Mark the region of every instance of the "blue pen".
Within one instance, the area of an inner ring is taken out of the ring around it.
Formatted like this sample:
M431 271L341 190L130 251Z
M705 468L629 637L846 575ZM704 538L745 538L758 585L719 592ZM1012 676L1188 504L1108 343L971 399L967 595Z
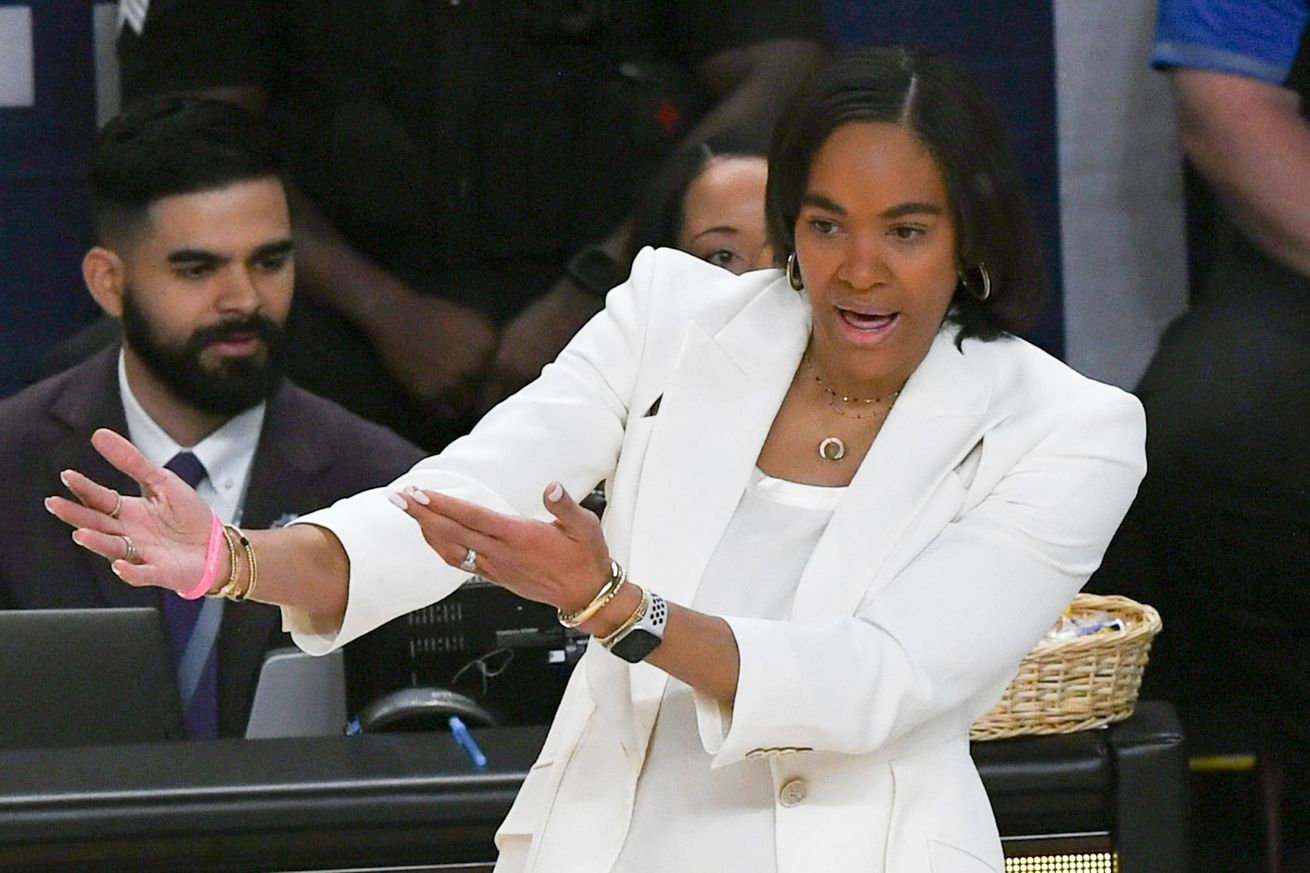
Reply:
M485 769L487 765L487 759L464 723L457 715L451 715L448 720L451 733L456 742L468 755L474 766L479 769Z

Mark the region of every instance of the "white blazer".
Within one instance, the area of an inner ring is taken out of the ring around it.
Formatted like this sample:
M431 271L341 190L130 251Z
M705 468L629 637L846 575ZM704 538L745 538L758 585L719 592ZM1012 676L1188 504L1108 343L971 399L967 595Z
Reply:
M788 622L728 617L742 657L737 694L731 709L698 699L698 730L715 768L765 756L774 779L778 873L861 871L981 873L1003 869L1000 843L988 801L968 752L968 726L994 703L1019 663L1097 566L1144 473L1144 416L1133 396L1087 379L1018 338L956 345L946 327L904 388L805 568ZM545 518L542 490L556 479L577 496L607 481L606 542L633 580L680 604L691 603L703 571L742 494L808 338L809 306L775 270L735 276L673 251L640 255L629 280L534 383L495 409L469 434L389 486L362 494L299 520L333 529L351 558L350 598L341 629L314 629L304 615L285 610L286 623L304 649L319 653L449 593L468 575L443 563L421 539L416 524L384 498L403 484L443 490L500 510ZM497 837L500 871L608 873L623 844L638 778L667 675L647 664L629 665L593 645L576 668L543 749Z

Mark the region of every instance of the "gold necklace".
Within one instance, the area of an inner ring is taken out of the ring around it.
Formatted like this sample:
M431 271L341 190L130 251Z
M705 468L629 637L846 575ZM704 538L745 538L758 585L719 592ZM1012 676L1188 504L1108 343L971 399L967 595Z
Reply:
M822 377L807 351L802 358L813 375L816 382L828 397L829 405L842 416L866 420L870 415L848 412L843 404L856 403L866 407L871 407L882 402L883 397L865 398L842 394L833 389ZM829 435L819 441L816 452L821 460L834 463L842 461L847 456L847 446L839 436ZM885 415L889 414L900 394L899 388L889 396Z
M830 406L841 415L862 419L869 417L858 413L848 412L843 404L857 404L867 407L883 402L884 397L863 398L852 395L843 394L835 390L823 379L808 352L802 357L814 378L816 383L828 397ZM887 413L893 407L900 392L899 388L888 397Z

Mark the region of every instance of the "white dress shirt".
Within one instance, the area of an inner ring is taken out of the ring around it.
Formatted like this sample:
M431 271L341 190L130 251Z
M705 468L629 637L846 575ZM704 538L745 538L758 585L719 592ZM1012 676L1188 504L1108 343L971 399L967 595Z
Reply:
M120 392L128 428L128 438L149 461L162 466L183 450L192 452L205 467L207 476L196 489L201 499L215 511L225 523L239 524L251 468L265 414L266 404L262 403L233 417L194 446L182 446L170 437L146 412L133 393L127 377L124 356L120 353L118 369Z

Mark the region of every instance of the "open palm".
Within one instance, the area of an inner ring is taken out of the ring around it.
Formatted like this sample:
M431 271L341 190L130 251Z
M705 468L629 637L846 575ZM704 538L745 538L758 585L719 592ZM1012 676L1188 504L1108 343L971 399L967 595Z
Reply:
M121 495L74 470L63 471L61 479L78 501L59 496L49 497L44 504L50 512L76 529L72 538L81 546L111 561L112 570L129 585L158 586L180 592L192 589L204 574L206 550L214 515L190 486L169 470L152 464L124 437L108 429L98 429L91 437L92 444L109 463L136 481L141 489L141 497Z

